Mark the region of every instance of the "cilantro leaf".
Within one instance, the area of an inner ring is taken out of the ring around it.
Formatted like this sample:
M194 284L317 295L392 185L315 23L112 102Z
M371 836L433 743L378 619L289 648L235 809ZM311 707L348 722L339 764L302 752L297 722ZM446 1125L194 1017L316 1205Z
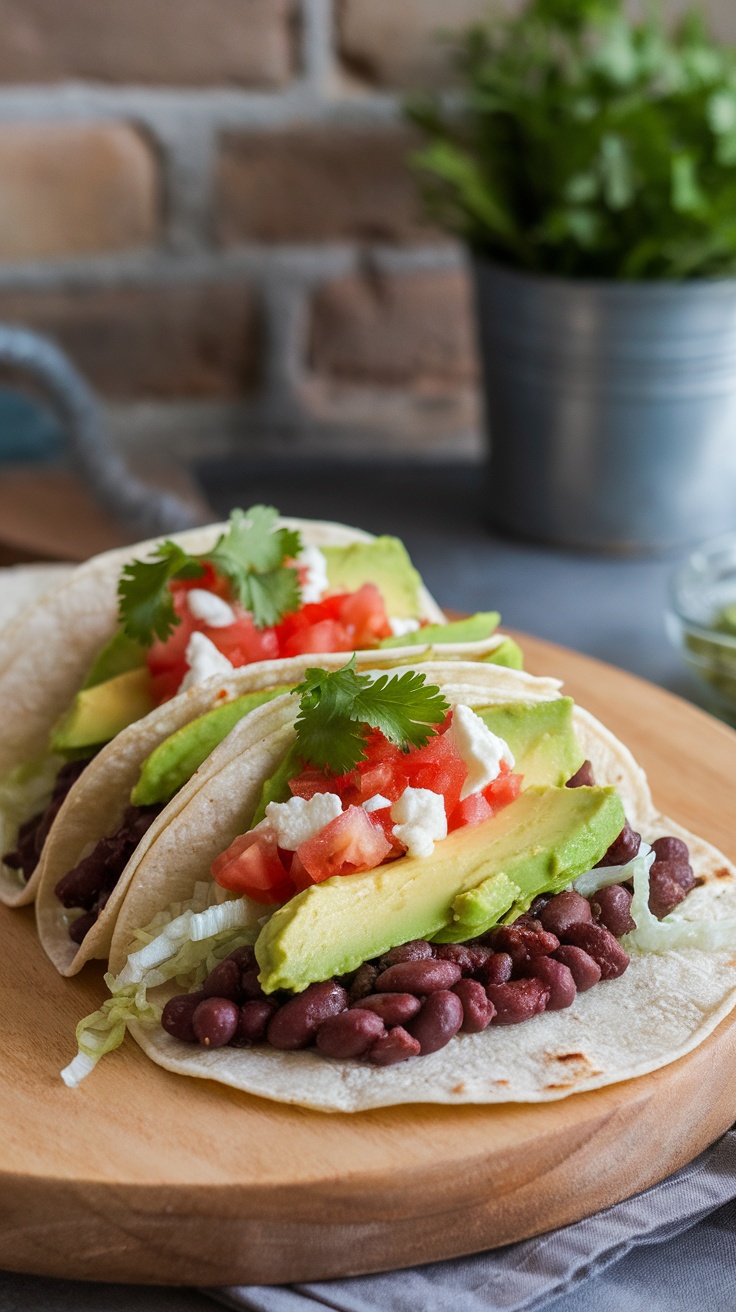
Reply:
M379 729L390 742L407 750L409 746L422 747L436 731L435 726L443 721L450 707L437 686L426 684L426 675L410 669L397 677L383 673L377 677L356 673L354 654L350 661L338 671L330 672L316 668L307 669L304 680L292 691L300 697L300 712L296 722L299 749L305 760L318 767L328 769L336 774L345 774L366 758L365 745L370 730Z
M128 637L147 646L157 637L164 641L180 622L174 608L173 598L167 584L174 578L198 578L204 571L202 565L172 541L166 540L157 547L152 559L130 562L124 566L118 587L120 624Z
M302 547L299 532L285 528L277 529L278 513L275 508L258 505L248 511L236 510L232 512L229 527L206 558L218 573L229 580L235 596L253 615L254 621L259 628L275 624L287 613L297 609L300 603L298 571L283 564L286 559L296 557Z

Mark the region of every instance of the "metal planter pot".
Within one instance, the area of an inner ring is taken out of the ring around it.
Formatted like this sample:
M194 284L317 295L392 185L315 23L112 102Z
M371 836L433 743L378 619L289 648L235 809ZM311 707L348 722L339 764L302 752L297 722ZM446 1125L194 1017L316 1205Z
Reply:
M675 284L600 282L531 276L478 260L474 267L490 446L490 501L495 522L509 531L537 540L612 551L662 550L736 527L736 279Z

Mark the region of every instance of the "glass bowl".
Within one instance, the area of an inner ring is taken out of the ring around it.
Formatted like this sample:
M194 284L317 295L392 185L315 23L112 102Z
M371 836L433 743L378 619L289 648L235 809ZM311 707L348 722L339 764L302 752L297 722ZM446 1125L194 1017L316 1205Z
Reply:
M668 633L685 664L720 710L732 720L736 717L736 532L709 541L697 548L678 569L671 579L666 620Z

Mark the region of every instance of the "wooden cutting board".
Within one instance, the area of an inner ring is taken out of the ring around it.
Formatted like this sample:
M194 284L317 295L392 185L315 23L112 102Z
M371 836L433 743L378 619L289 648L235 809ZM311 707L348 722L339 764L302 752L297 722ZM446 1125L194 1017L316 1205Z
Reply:
M57 1075L74 1050L74 1023L103 998L100 969L73 980L59 979L36 943L32 912L2 910L3 951L0 955L4 1034L0 1102L0 1268L96 1280L202 1285L299 1281L382 1270L479 1251L569 1223L645 1188L690 1160L736 1120L736 1016L730 1017L693 1054L650 1076L543 1106L446 1107L406 1106L352 1115L327 1115L264 1101L206 1082L183 1079L150 1064L130 1040L76 1091L67 1090ZM562 676L568 691L628 743L648 772L658 805L736 859L733 807L736 734L706 714L621 671L537 640L522 638L530 671Z

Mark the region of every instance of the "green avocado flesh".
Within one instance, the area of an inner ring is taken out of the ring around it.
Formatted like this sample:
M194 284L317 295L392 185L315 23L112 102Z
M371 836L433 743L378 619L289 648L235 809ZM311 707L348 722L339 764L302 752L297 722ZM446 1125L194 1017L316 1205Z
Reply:
M131 794L131 803L136 806L145 806L168 802L189 780L211 753L224 739L241 719L251 711L290 690L289 686L278 687L252 692L218 706L180 728L157 746L142 766L140 777Z
M149 713L155 707L148 668L144 666L120 674L94 687L84 689L78 693L70 709L52 732L50 745L52 751L63 753L75 752L82 748L100 746L109 741L124 729Z
M262 930L255 946L261 985L268 994L282 987L299 993L311 983L346 973L395 946L417 938L430 939L455 923L454 900L495 876L503 873L527 901L542 892L557 892L596 863L623 829L625 818L622 803L613 788L531 788L492 819L454 831L426 858L404 858L349 877L335 877L302 891L274 913Z
M508 744L515 759L514 771L524 776L524 787L536 785L562 785L573 776L583 763L584 754L577 741L573 724L574 704L572 698L565 697L538 703L510 703L481 708L476 712L490 730Z
M498 626L500 616L498 612L476 613L466 619L442 624L430 624L408 634L384 639L378 644L380 648L391 648L415 645L434 644L449 644L481 641L490 637ZM390 615L395 613L389 609Z
M500 644L490 653L482 658L483 663L490 663L518 670L523 670L523 655L522 650L512 638L506 636Z
M420 595L421 579L411 562L405 547L399 539L388 536L381 536L370 542L359 542L340 547L326 546L319 547L326 560L328 579L332 590L355 591L368 581L374 583L382 594L388 615L397 618L418 618L420 614Z
M90 689L128 671L145 666L145 648L140 644L126 635L122 630L118 630L99 653L82 688Z

